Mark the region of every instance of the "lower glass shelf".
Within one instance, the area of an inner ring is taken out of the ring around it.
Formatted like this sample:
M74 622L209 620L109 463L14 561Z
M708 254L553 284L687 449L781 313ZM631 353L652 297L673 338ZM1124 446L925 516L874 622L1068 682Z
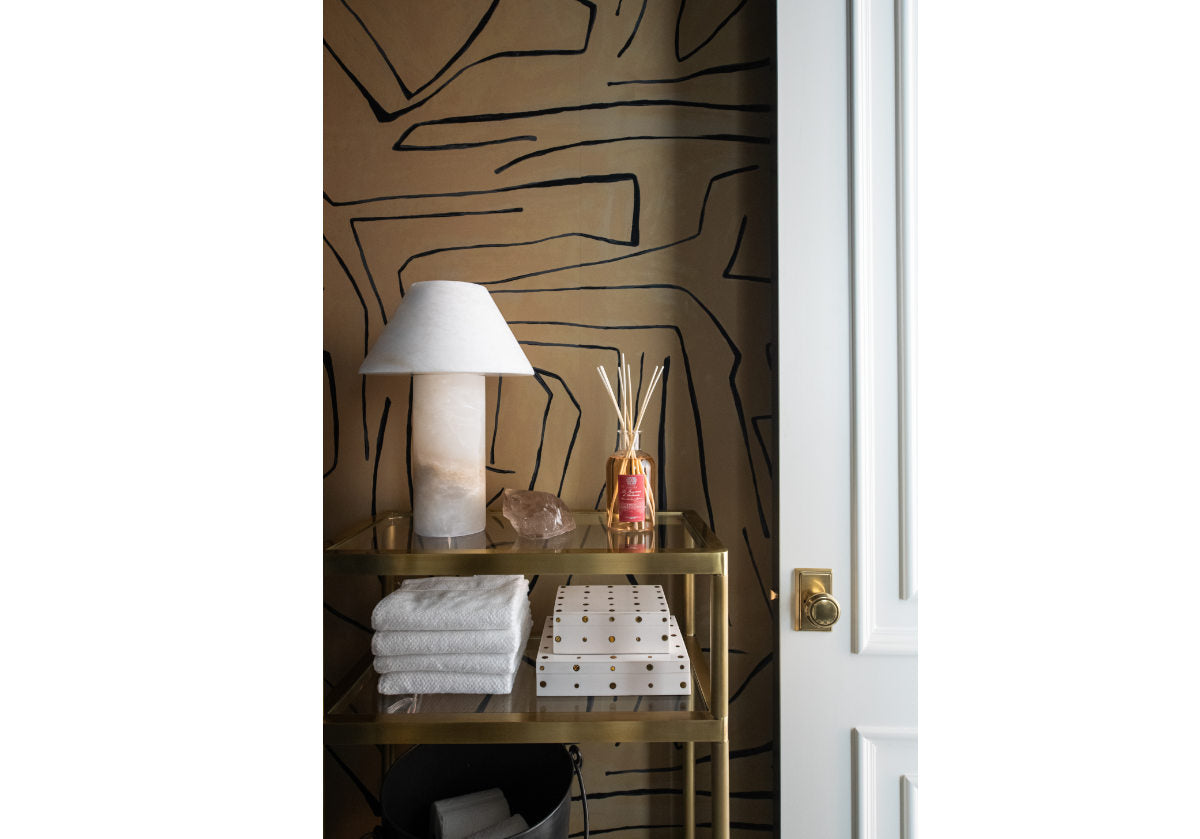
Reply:
M326 744L470 743L475 742L658 742L721 741L725 722L712 716L705 698L709 687L706 657L692 638L685 638L693 673L690 694L675 696L536 696L535 658L538 640L532 638L517 673L512 693L485 695L430 694L413 697L380 696L376 677L369 654L356 666L348 680L334 690L323 722Z

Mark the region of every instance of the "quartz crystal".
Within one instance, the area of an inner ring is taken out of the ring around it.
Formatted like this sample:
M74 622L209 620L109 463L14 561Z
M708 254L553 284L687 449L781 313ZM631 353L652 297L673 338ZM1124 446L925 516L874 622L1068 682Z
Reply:
M523 538L544 539L555 537L574 530L576 525L572 514L556 495L547 492L504 489L503 497L503 514L512 524L518 535Z

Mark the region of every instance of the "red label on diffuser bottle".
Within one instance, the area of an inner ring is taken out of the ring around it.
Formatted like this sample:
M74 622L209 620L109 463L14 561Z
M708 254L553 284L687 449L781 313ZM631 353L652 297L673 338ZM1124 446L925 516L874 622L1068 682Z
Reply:
M617 477L618 493L618 513L620 522L641 522L645 520L645 475L625 475Z

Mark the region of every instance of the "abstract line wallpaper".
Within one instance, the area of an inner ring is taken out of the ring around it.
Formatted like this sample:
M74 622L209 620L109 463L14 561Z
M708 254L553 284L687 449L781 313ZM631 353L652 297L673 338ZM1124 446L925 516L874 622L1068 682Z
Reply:
M613 369L623 351L642 387L656 364L665 371L642 431L642 446L659 460L658 495L661 509L695 509L731 549L730 712L733 835L760 835L774 831L775 621L774 545L775 153L774 3L764 0L326 0L324 8L324 528L327 540L376 511L409 508L410 377L359 377L357 368L412 283L437 278L486 285L536 370L532 378L488 378L488 495L495 510L504 487L554 492L575 510L602 504L605 459L615 446L615 420L594 367ZM584 743L592 834L675 836L682 822L680 744ZM378 823L381 752L373 747L325 748L325 834L358 839ZM376 580L329 579L325 591L325 686L335 684L368 648L370 609L379 596ZM698 819L707 822L710 802L707 746L697 745ZM535 612L545 611L559 578L548 578L531 591ZM579 806L573 807L572 835L583 835Z

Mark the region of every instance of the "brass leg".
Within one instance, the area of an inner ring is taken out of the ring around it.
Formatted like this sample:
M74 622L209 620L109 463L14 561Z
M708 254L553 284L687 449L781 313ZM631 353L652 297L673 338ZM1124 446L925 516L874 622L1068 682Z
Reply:
M691 740L684 744L683 760L684 798L684 823L686 839L694 839L696 819L695 814L695 744Z
M712 684L712 710L715 717L724 720L728 714L728 578L724 575L713 575L711 584L710 639L710 665Z
M689 741L684 744L683 760L684 794L684 839L695 839L696 823L695 802L696 794L695 771L695 742ZM686 637L695 637L695 574L686 574L684 578L684 601L683 616L684 620L683 631Z
M712 576L711 592L710 631L711 654L712 708L714 716L722 721L722 740L711 745L712 763L711 771L712 783L712 838L717 839L728 839L730 827L729 800L728 684L728 577L724 574Z
M685 635L690 636L695 636L695 575L686 573L684 581L684 607L683 611L684 619L684 625L683 630Z
M711 743L712 765L712 839L730 839L729 788L729 744L727 740Z

